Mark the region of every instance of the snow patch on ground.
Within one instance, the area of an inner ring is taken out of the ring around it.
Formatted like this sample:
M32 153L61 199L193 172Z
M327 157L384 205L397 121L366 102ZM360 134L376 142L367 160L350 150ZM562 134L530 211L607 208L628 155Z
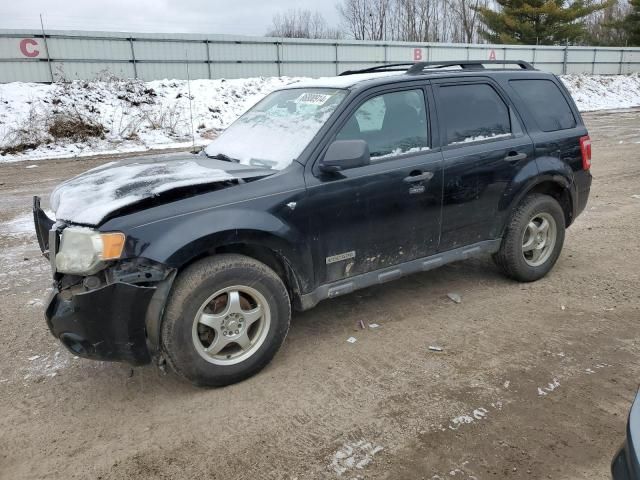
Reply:
M33 217L32 213L26 213L4 222L0 222L0 240L7 241L0 253L0 294L6 294L16 289L29 288L35 283L41 285L43 275L50 276L51 272L49 262L42 257L35 236ZM27 302L27 307L41 307L42 300L32 299ZM48 215L53 219L53 214L47 210Z
M35 235L34 228L34 222L32 214L25 214L11 220L1 223L0 224L0 233L8 235L28 235L33 232Z
M51 268L47 260L42 257L37 245L32 240L29 244L25 244L17 246L5 247L2 253L0 253L0 294L6 295L13 291L20 290L33 291L34 286L41 289L43 279L51 278Z
M43 300L33 298L35 299L32 299L27 302L27 306L36 308L40 308L44 307L44 304Z
M469 461L464 461L458 466L453 468L446 473L434 474L431 478L431 480L444 480L447 478L458 478L462 480L478 480L478 477L470 473L467 469L468 469Z
M273 90L310 79L299 77L259 77L243 79L192 80L190 85L184 80L120 81L109 79L93 82L76 81L68 84L47 85L17 82L0 85L0 149L8 144L20 128L30 127L38 138L48 143L17 153L0 156L0 162L84 156L184 147L192 145L191 132L193 127L196 146L205 145L255 103ZM640 75L634 74L609 76L569 75L561 77L581 111L628 108L640 106ZM94 138L80 141L51 139L41 121L61 112L71 112L105 127L104 138ZM191 119L190 106L194 112Z
M45 355L34 355L27 358L28 365L23 376L23 380L27 380L40 377L56 377L60 371L68 367L72 358L71 354L64 350L58 350L53 353Z
M451 430L458 430L461 426L472 424L479 421L487 419L489 414L490 410L484 407L478 407L472 411L461 415L451 419L448 428ZM499 399L498 401L491 403L491 408L498 411L502 410L503 404Z
M333 454L330 467L339 477L348 471L357 470L361 470L372 462L374 456L378 453L383 450L383 447L364 440L360 440L352 443L346 443Z
M35 236L33 213L27 213L14 218L8 221L0 223L0 234L16 236ZM46 210L45 212L51 219L55 219L53 212Z
M539 396L545 396L560 387L560 384L558 380L554 378L552 382L548 383L546 386L542 387L538 387L537 391Z

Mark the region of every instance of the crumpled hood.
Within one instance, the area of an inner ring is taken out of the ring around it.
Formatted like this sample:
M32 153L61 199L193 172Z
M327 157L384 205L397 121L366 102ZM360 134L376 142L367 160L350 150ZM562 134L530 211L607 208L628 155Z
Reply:
M264 168L247 166L208 158L204 156L180 153L133 158L107 163L64 182L55 188L50 197L50 203L57 219L89 226L97 226L111 213L124 207L175 189L188 186L210 184L218 182L269 175L276 172Z

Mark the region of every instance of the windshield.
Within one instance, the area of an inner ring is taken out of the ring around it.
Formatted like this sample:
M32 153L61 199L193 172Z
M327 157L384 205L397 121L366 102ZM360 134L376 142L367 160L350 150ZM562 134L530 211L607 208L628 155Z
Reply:
M325 122L348 93L344 90L320 88L300 88L280 90L273 92L240 117L205 149L207 156L233 160L245 165L263 166L279 170L284 169L299 156Z

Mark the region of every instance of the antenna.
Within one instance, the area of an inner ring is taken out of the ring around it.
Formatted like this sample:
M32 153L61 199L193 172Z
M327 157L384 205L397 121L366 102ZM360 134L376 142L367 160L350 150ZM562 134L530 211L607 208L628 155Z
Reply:
M192 149L193 149L192 153L195 153L196 148L195 145L195 136L193 120L192 97L191 93L190 80L189 59L188 54L188 50L185 50L186 65L186 69L188 86L189 105L190 117L190 124L192 140Z
M54 84L55 80L51 63L48 46L47 37L45 33L43 21L42 14L40 14L40 21L42 34L44 42L46 56L47 58L47 62L51 78L51 82Z

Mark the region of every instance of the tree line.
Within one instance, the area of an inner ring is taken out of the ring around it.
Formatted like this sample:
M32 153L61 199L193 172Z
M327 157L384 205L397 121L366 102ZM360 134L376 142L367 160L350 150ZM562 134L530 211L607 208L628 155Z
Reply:
M640 0L342 0L336 6L340 24L331 27L320 13L301 9L293 9L274 15L268 36L295 38L315 38L334 39L351 38L359 40L390 41L559 45L640 46Z

